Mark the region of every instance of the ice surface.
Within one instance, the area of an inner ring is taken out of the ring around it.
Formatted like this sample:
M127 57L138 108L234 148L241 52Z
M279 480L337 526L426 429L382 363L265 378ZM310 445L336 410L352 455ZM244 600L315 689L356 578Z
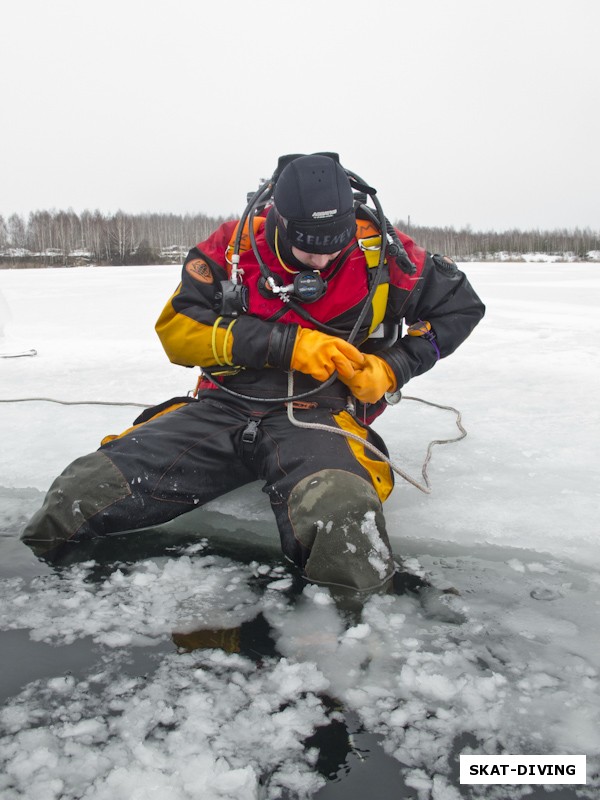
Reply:
M594 265L484 264L465 268L488 306L488 314L471 339L457 353L411 383L406 393L460 408L469 436L459 444L436 449L429 469L434 493L426 496L400 481L385 508L393 550L440 587L455 586L461 595L381 596L370 599L359 618L344 618L326 589L309 585L294 603L286 570L272 565L278 541L268 502L255 483L174 523L172 549L108 566L92 559L54 572L38 562L17 539L18 530L38 505L51 479L73 458L96 447L103 435L127 428L139 408L55 404L40 401L0 405L0 643L24 631L35 646L59 650L88 645L91 658L76 671L50 667L33 680L27 671L0 711L0 795L4 800L136 798L262 798L314 796L324 780L314 768L316 754L301 743L332 716L327 696L377 735L401 768L404 782L419 800L454 800L467 794L455 784L458 752L586 753L589 782L568 797L595 798L599 789L600 549L598 542L598 359L600 278ZM137 268L0 271L4 342L38 349L37 358L0 361L0 399L52 397L63 400L130 401L148 405L193 389L195 374L168 364L151 327L178 279L178 267ZM428 441L456 436L453 414L404 400L375 423L399 465L418 477ZM261 658L213 649L182 652L172 639L176 634L213 629L238 630L260 613L269 623L277 649ZM255 561L210 554L200 537L215 534L233 551L256 548ZM156 655L144 676L129 664L137 651ZM178 534L198 530L197 543L178 546ZM486 788L481 797L502 798L501 789Z

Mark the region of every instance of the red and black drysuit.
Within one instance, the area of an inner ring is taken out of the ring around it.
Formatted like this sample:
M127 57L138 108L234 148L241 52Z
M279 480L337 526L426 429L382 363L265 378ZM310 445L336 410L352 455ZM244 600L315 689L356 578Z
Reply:
M186 366L200 366L221 374L218 381L246 398L227 395L208 380L202 381L196 399L152 418L104 444L99 451L74 462L52 486L43 507L30 522L22 537L39 552L54 550L68 540L160 524L247 483L262 479L276 518L284 554L309 573L311 555L332 564L316 578L344 584L344 563L336 564L336 553L347 540L351 551L375 564L372 536L362 545L344 538L348 527L370 517L386 539L381 506L393 487L392 471L376 455L343 436L296 427L289 421L284 403L267 404L249 398L284 398L288 392L288 375L298 326L318 328L321 323L347 337L366 302L371 272L357 238L352 241L322 274L328 285L322 299L296 310L258 287L261 273L252 248L244 250L239 263L249 295L248 311L235 319L219 316L221 283L230 276L229 258L236 222L228 222L189 252L183 267L181 282L157 321L157 331L170 361ZM389 287L384 310L369 306L362 328L352 343L363 351L374 352L391 366L399 389L412 377L424 373L463 342L483 316L484 307L464 274L449 260L426 252L404 234L398 233L417 272L409 277L391 259L387 264ZM322 423L357 433L385 452L383 441L366 423L384 409L385 401L363 408L361 404L354 415L348 408L348 388L339 380L297 405L296 416L304 422ZM436 339L404 335L388 346L376 350L377 339L367 336L383 313L386 329L427 320ZM286 285L293 278L274 252L270 226L261 219L256 221L256 244L266 267ZM294 371L294 395L320 385L309 375ZM376 567L374 574L357 578L357 588L370 588L376 579L390 577ZM343 531L333 547L320 548L332 527ZM72 495L75 487L79 497L75 513L63 497ZM357 222L358 240L365 232ZM317 323L304 317L306 311Z

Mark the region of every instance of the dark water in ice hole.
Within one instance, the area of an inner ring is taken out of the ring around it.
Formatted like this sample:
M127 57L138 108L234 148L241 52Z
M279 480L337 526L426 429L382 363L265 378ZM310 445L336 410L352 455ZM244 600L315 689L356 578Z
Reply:
M318 800L419 800L416 790L406 785L402 777L402 764L384 751L381 736L370 733L363 728L356 714L340 708L332 698L322 697L325 706L343 714L343 721L332 720L329 725L318 729L305 743L306 747L318 747L319 755L315 768L326 780L326 784L313 795ZM30 640L28 630L0 631L0 703L4 703L32 681L70 675L81 680L97 665L102 655L102 647L87 637L66 645L56 646ZM164 555L198 541L198 537L171 533L167 537L163 535L132 534L110 537L87 544L84 552L79 553L76 561L93 560L97 562L97 579L101 579L110 573L117 557L120 564ZM242 625L239 638L240 653L253 660L278 655L265 618L260 613L256 618ZM135 677L151 675L157 668L162 657L175 651L177 645L169 639L150 647L130 647L121 667L121 673ZM246 548L239 540L232 541L225 538L209 545L201 554L213 553L246 563L257 558L255 542ZM18 532L4 532L0 539L0 562L3 574L17 575L19 570L10 567L22 545L14 540ZM529 800L578 800L574 790L530 786ZM472 796L469 787L459 785L458 754L467 745L475 745L476 741L464 737L455 742L456 758L449 760L457 766L449 780L466 800ZM263 563L268 560L275 566L286 563L273 551L259 554ZM506 786L506 799L511 798L510 786ZM291 795L284 796L285 800L295 800ZM414 590L412 583L403 589Z

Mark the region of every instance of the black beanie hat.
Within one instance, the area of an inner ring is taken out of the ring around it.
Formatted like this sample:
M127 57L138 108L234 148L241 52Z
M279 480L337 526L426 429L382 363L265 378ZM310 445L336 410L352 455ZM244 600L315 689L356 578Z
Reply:
M337 252L347 245L355 234L356 225L353 193L349 179L340 164L333 158L323 155L305 155L296 158L284 167L276 183L273 194L274 208L278 233L289 246L305 252L325 254Z

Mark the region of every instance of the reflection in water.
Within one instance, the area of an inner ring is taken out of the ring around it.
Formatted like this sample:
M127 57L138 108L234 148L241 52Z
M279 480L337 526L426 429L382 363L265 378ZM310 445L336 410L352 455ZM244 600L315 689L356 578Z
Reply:
M274 641L271 635L271 629L263 614L259 613L255 618L236 627L230 628L202 628L189 632L174 632L171 637L173 642L181 652L188 653L198 649L211 649L216 648L229 653L239 653L257 662L266 657L272 657L277 655Z

